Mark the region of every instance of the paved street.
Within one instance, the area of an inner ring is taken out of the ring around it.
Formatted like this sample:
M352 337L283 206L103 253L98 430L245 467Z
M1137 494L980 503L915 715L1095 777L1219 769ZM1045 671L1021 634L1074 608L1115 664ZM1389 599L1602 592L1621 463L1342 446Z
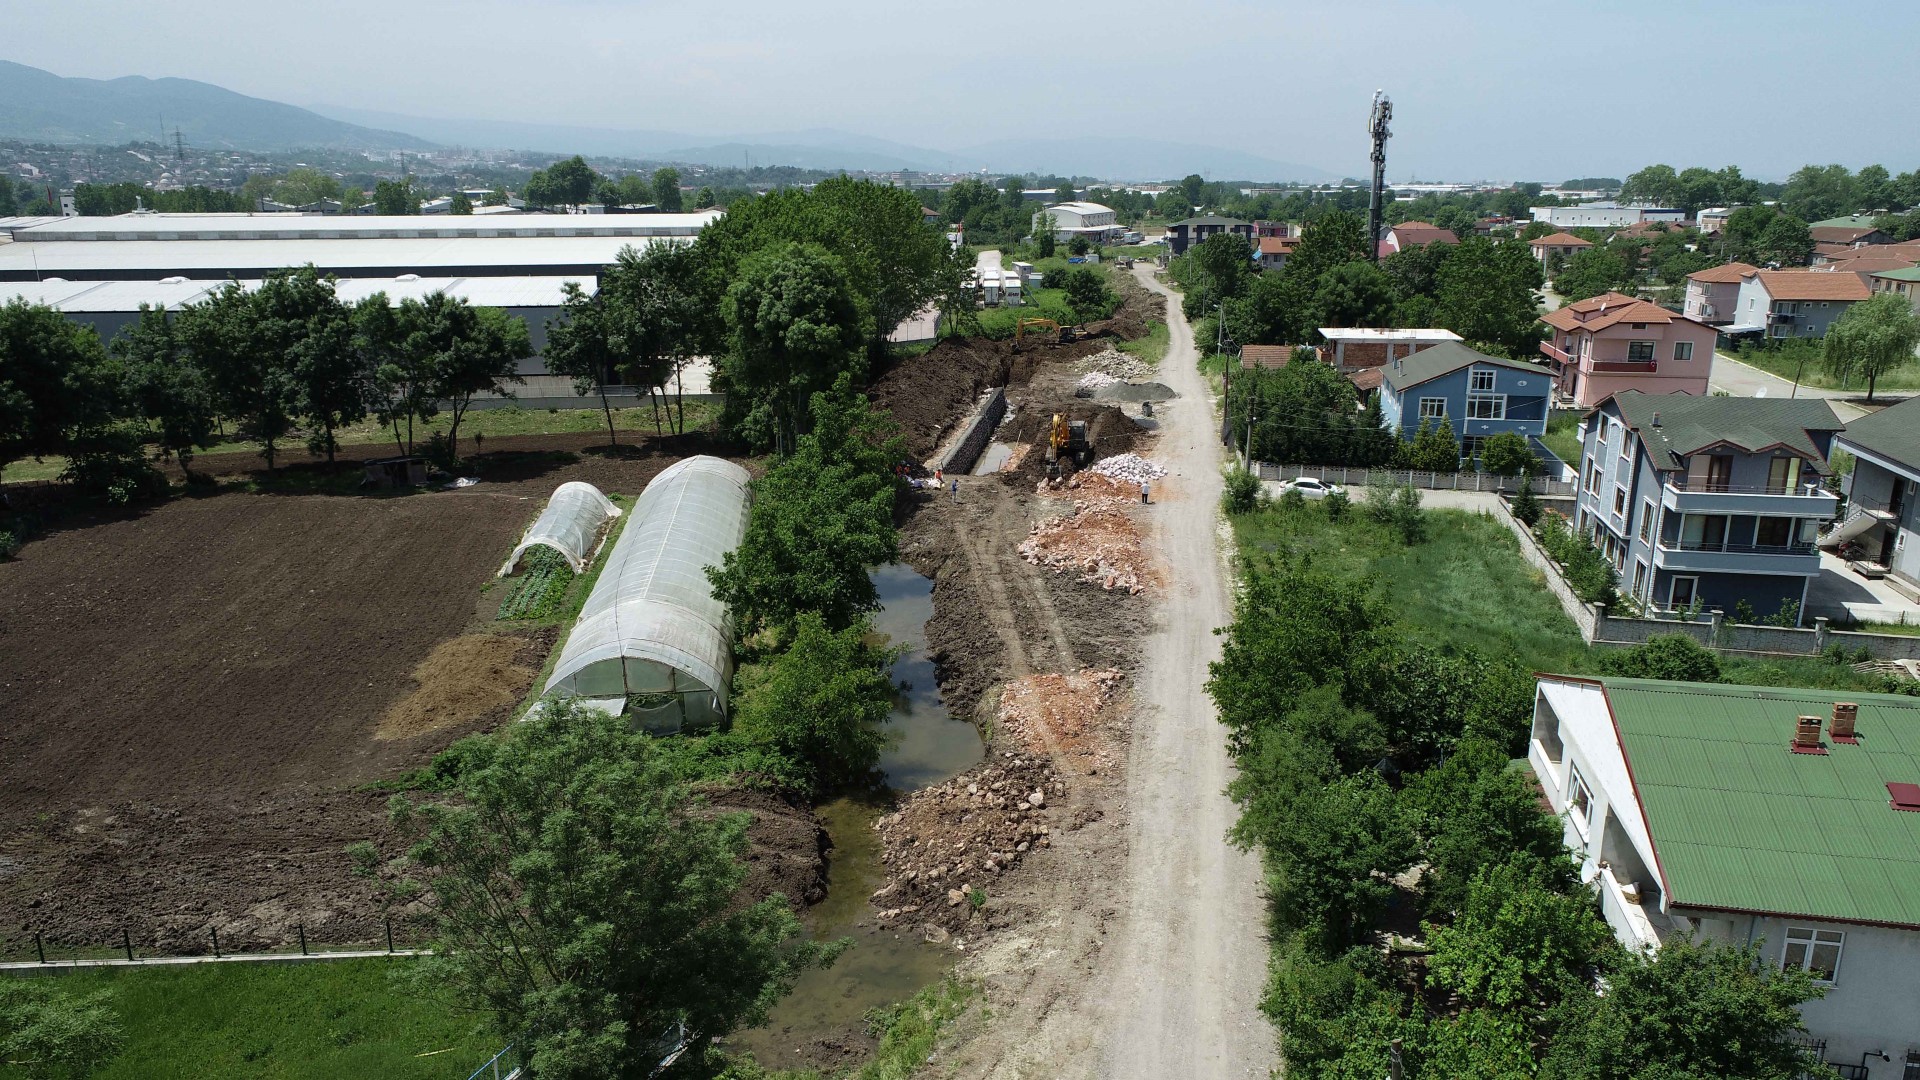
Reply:
M1840 391L1801 386L1796 394L1793 382L1737 360L1724 353L1716 351L1710 387L1738 397L1817 397L1829 399L1842 420L1850 421L1866 414L1866 410L1840 399L1858 395L1856 391Z

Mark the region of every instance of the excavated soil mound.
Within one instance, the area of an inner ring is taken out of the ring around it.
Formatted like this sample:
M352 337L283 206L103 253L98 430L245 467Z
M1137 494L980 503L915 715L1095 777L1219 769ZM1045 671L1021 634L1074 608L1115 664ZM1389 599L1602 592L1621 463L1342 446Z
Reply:
M825 856L829 837L806 804L765 791L735 790L710 793L710 807L721 812L749 812L753 818L748 830L748 849L743 860L749 870L738 899L744 907L777 892L785 896L798 911L818 902L826 896Z
M386 712L375 732L375 739L386 740L409 737L470 723L473 718L511 707L529 688L548 644L506 634L469 634L443 642L412 672L416 687Z
M1131 451L1147 430L1117 407L1067 399L1052 407L1039 403L1019 407L997 436L1002 442L1027 443L1041 449L1046 445L1054 411L1062 413L1071 421L1086 421L1096 458L1111 456ZM1026 454L1019 468L1020 473L1032 478L1043 474L1048 470L1044 452Z
M1113 719L1107 707L1118 699L1124 676L1119 670L1084 670L1074 674L1043 673L1011 681L1002 692L996 717L997 728L1028 752L1044 753L1080 772L1095 772L1115 765L1112 742L1105 728Z
M1019 553L1027 562L1058 572L1077 574L1077 580L1109 590L1122 590L1132 594L1142 593L1150 583L1140 532L1120 499L1106 497L1075 501L1074 513L1056 517L1035 525L1026 540L1019 545Z
M1040 369L1057 364L1066 364L1100 351L1100 344L1089 340L1063 345L1028 341L1016 352L1013 341L953 337L942 340L934 349L920 356L903 359L872 384L867 394L875 406L889 413L902 430L910 457L916 461L928 457L951 429L969 412L981 393L995 386L1024 385Z

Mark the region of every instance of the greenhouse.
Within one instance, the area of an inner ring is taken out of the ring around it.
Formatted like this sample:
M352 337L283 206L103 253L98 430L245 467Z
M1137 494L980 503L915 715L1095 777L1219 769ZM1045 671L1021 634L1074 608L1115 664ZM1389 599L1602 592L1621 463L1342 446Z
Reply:
M714 597L705 571L738 546L746 530L750 475L738 465L701 455L680 461L656 476L639 497L586 602L544 690L544 696L572 696L598 708L630 713L651 731L708 727L725 719L732 666L732 629L726 606Z
M563 556L576 574L584 573L596 553L603 528L622 512L607 497L591 484L576 481L563 484L555 490L542 512L528 529L498 574L504 578L518 570L526 553L535 546L548 547Z

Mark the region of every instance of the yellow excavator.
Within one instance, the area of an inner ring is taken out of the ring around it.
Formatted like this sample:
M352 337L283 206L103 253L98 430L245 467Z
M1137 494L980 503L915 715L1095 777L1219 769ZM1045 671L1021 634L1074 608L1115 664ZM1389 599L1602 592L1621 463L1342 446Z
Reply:
M1044 329L1052 331L1059 343L1069 343L1075 339L1075 329L1071 327L1064 327L1055 320L1037 317L1027 317L1016 320L1015 351L1019 350L1030 330L1037 331Z
M1064 458L1071 458L1076 465L1084 466L1091 458L1093 448L1086 421L1070 420L1063 414L1055 413L1052 418L1047 459L1050 464L1056 465Z

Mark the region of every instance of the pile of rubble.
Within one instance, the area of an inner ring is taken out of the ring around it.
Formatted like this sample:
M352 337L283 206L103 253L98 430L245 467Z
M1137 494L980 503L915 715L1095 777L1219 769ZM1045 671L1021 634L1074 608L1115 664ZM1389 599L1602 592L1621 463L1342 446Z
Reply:
M1130 485L1105 475L1084 470L1070 474L1064 479L1041 479L1034 492L1042 497L1073 498L1096 504L1108 499L1122 504L1137 501L1139 496L1137 483Z
M950 931L963 929L975 918L996 877L1010 869L1033 849L1049 847L1066 784L1043 756L1008 752L957 779L913 793L896 813L884 815L875 822L890 880L871 896L883 925L910 922ZM945 937L929 932L929 940Z
M1124 500L1106 496L1075 501L1073 513L1050 518L1033 527L1026 539L1019 545L1018 552L1025 561L1058 572L1078 571L1078 580L1109 590L1120 589L1136 595L1146 590L1145 557L1137 528L1124 508Z
M1094 774L1114 764L1114 751L1104 729L1108 719L1107 706L1115 700L1125 676L1119 671L1086 669L1074 674L1044 673L1013 680L1004 688L996 716L996 729L1028 751L1048 754L1082 772Z
M1123 483L1137 487L1140 482L1160 479L1168 474L1166 470L1149 460L1131 452L1102 459L1091 466L1087 471L1112 478Z
M1084 398L1091 397L1103 387L1123 381L1106 372L1098 370L1094 370L1086 373L1075 383L1074 396Z
M1155 368L1137 357L1121 352L1116 349L1109 348L1079 361L1078 367L1083 371L1105 373L1120 381L1132 381L1146 378L1155 374Z

